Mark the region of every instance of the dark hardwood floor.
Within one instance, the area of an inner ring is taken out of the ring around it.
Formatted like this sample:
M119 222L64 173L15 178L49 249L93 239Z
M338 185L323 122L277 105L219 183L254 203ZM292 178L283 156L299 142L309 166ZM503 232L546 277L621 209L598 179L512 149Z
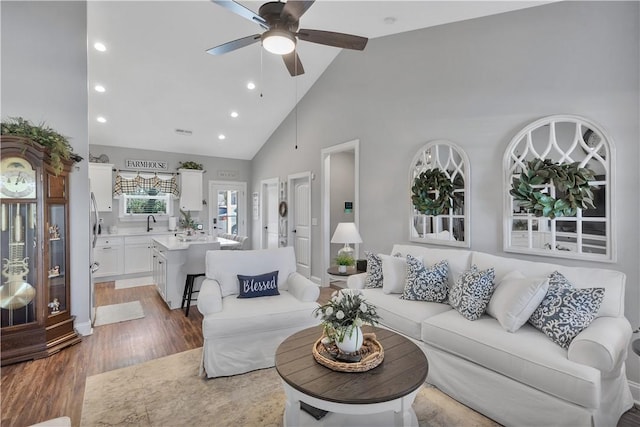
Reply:
M202 346L201 326L202 316L193 304L188 319L181 310L169 310L159 296L153 286L146 286L119 290L114 289L114 281L96 285L96 299L98 306L140 300L146 316L142 319L96 327L92 336L84 337L82 342L47 358L2 367L0 389L1 426L5 427L14 426L25 426L61 416L70 416L73 426L79 426L86 378L93 375L155 359ZM618 427L640 426L640 409L634 408L621 418ZM322 287L320 301L326 301L333 289Z

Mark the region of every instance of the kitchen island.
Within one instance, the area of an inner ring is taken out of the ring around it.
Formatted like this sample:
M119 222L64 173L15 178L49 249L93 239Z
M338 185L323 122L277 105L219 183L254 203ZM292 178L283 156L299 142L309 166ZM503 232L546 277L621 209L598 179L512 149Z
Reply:
M239 242L233 240L208 236L194 237L194 240L188 241L184 241L180 238L172 235L170 236L162 235L153 238L153 279L159 293L170 309L180 308L185 283L186 275L182 270L182 266L187 260L187 249L190 245L210 243L219 240L221 248L231 248L240 246Z

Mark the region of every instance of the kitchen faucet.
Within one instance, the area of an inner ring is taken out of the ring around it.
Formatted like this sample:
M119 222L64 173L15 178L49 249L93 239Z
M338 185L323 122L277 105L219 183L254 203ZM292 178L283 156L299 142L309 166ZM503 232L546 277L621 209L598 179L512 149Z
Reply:
M147 220L147 232L151 231L154 228L150 227L150 218L152 218L154 223L156 222L154 215L148 215Z

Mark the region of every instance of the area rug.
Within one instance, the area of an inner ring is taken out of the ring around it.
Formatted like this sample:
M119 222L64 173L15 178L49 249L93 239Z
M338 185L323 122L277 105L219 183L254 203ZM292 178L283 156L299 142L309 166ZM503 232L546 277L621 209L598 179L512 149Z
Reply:
M99 306L96 310L96 319L93 326L98 326L142 318L144 317L144 312L140 301L135 301L111 305Z
M283 425L285 397L281 381L274 368L260 370L241 375L211 379L196 376L203 351L199 348L132 366L88 377L86 382L80 426L103 426L126 425L149 426L206 426L279 427ZM432 387L424 386L417 396L413 406L421 427L458 426L495 427L495 423L454 400ZM313 424L313 420L309 417L306 422Z
M123 289L141 286L153 285L153 278L150 276L143 277L127 279L115 280L115 289Z

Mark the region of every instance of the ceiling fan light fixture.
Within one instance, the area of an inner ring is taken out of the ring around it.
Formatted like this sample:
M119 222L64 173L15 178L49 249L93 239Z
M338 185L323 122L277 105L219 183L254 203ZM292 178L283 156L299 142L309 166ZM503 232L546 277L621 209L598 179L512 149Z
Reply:
M291 53L295 49L296 43L295 37L290 32L277 29L273 29L265 32L262 36L262 45L268 52L279 55L283 55Z

